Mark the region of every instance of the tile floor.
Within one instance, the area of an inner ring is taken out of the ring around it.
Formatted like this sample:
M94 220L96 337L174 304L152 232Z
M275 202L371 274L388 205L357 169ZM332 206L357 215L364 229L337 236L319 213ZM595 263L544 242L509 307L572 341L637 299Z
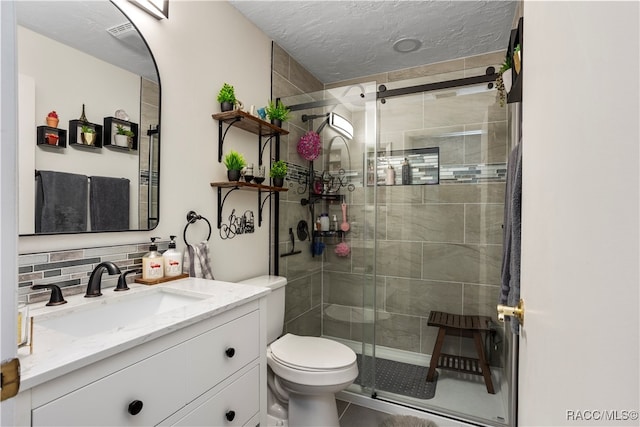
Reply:
M386 419L389 415L389 414L371 409L348 402L337 399L337 405L341 427L376 427Z

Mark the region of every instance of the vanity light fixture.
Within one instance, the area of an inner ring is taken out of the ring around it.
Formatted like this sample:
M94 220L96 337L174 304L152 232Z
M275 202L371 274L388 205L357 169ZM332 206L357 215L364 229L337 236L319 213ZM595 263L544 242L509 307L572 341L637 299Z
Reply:
M156 18L160 20L161 19L168 18L168 0L129 0L129 1Z
M353 139L353 126L350 121L343 117L337 114L332 112L329 116L328 123L330 127L336 131L349 140Z
M326 117L316 131L318 135L326 125L336 131L341 135L349 140L353 139L353 125L349 120L338 114L333 112L329 112L331 113L316 115L302 115L301 120L304 122L314 119Z

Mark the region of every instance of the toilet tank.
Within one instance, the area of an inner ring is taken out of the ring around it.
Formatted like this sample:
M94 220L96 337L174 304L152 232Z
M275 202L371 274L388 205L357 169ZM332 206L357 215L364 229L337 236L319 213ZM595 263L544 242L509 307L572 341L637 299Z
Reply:
M283 332L285 308L285 286L288 280L284 277L278 276L264 275L245 280L238 283L267 287L271 289L271 293L267 294L267 341L269 344L275 341Z

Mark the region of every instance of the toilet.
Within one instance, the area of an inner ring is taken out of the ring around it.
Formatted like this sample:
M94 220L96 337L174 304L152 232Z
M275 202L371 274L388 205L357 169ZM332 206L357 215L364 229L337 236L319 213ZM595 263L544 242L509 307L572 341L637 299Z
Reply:
M267 297L267 338L268 346L266 353L268 368L268 404L269 426L289 426L293 427L312 426L339 427L339 423L335 398L335 394L352 384L358 374L355 352L348 347L338 342L323 338L288 334L280 337L284 324L284 311L286 278L277 276L259 276L239 283L269 287L272 291Z

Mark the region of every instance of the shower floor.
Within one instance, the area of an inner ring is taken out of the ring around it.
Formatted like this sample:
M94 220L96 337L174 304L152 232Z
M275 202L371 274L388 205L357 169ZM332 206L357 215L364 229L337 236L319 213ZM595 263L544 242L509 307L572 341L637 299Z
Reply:
M426 382L428 367L421 366L380 358L375 361L375 383L377 389L389 392L419 399L429 399L433 398L436 392L437 380L437 374L434 382ZM363 356L358 353L357 358L359 372L358 376L354 382L358 384L371 384L372 380L370 371L366 373L362 368ZM372 356L364 356L366 366L372 366L373 360ZM368 376L363 379L363 375Z
M503 374L501 368L492 368L492 378L496 391L495 395L487 393L484 379L480 376L444 370L438 370L435 394L432 399L422 399L380 389L376 389L377 399L370 399L371 388L364 389L361 385L354 383L346 390L347 394L352 393L363 396L364 401L358 403L367 407L367 401L371 402L371 408L376 409L377 405L381 399L419 409L440 412L446 415L469 420L476 424L495 425L507 425L508 421L507 403L508 399L508 392L503 383ZM414 365L422 369L429 369L423 363L429 359L425 355L384 348L379 348L375 351L380 359L395 360ZM326 337L340 342L352 348L356 353L361 353L362 343Z

